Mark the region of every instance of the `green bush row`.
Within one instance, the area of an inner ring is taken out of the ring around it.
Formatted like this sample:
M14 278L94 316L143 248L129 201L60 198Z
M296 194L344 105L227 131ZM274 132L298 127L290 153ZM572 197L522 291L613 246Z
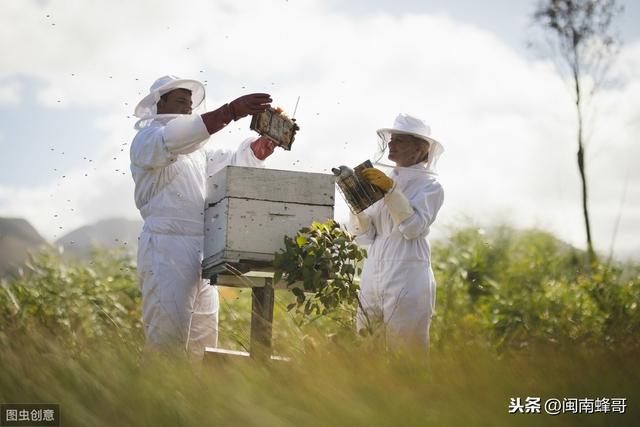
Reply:
M433 346L437 348L460 344L486 347L500 351L516 350L535 345L563 346L567 345L598 346L613 349L637 349L640 344L640 268L639 264L602 263L588 264L586 254L558 240L548 233L534 230L518 231L508 227L497 227L487 231L474 227L454 229L448 238L434 243L432 251L433 266L438 284L436 310L431 331ZM56 252L42 252L27 263L18 277L0 282L0 339L7 341L12 335L36 328L43 329L72 349L83 341L111 337L140 347L142 342L141 304L134 263L120 252L95 251L89 263L64 261ZM342 309L312 322L317 334L328 336L348 335L353 327L354 310ZM223 332L245 323L249 316L248 291L223 301L220 327ZM296 297L277 292L276 313L286 313L286 306L296 302ZM273 331L283 336L299 338L310 330L306 324L307 331ZM281 322L284 328L299 328L304 322ZM232 332L246 341L248 330ZM305 316L304 311L288 315ZM337 231L327 227L328 234Z
M435 244L433 250L433 264L438 283L437 311L432 328L435 342L443 346L452 341L494 346L500 351L542 344L554 346L575 345L627 349L640 347L640 269L637 264L605 263L589 263L585 252L569 246L548 233L536 230L517 231L507 227L497 227L489 231L471 227L454 231L448 239Z

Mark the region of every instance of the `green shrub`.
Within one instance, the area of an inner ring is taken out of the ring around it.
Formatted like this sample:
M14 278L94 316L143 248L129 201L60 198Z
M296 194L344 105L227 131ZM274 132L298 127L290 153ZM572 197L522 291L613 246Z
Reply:
M433 327L435 345L445 346L451 341L496 347L499 351L525 348L532 345L570 346L575 345L591 346L606 345L612 348L637 348L640 344L636 337L640 334L639 313L637 303L640 299L640 274L632 265L624 270L619 265L588 264L586 253L569 246L547 233L535 230L517 231L504 226L488 231L469 227L454 231L449 239L435 244L433 250L433 263L438 285L437 313Z
M90 262L86 264L63 261L56 252L45 251L32 258L23 268L18 277L10 281L3 281L0 292L0 336L5 338L34 329L43 329L61 342L75 348L78 343L111 335L127 342L138 342L141 335L141 299L137 284L135 266L130 258L118 252L95 252Z
M548 233L534 230L518 231L504 226L484 231L474 226L452 230L448 239L433 243L432 259L438 285L436 311L431 330L432 343L435 350L462 346L481 347L502 352L541 346L559 347L580 346L587 348L600 347L622 351L633 351L640 346L640 267L636 264L586 264L586 254L561 242ZM71 349L78 349L81 342L93 342L111 337L139 348L143 342L140 293L132 260L121 252L94 252L89 264L62 260L55 252L44 252L31 259L18 278L2 280L0 288L0 338L2 342L35 329L48 331L49 336ZM280 270L290 282L301 281L313 294L301 298L300 293L276 292L274 342L281 353L288 347L303 351L309 339L317 343L341 336L348 345L355 344L353 322L358 265L364 254L335 223L313 225L288 241L286 250L278 258ZM222 299L220 320L220 343L222 347L247 348L249 335L250 293L235 291L235 296Z
M346 306L355 306L358 300L357 292L359 288L354 278L360 273L358 264L366 256L366 252L355 243L353 236L341 229L335 221L331 220L324 223L315 222L309 227L304 227L294 237L284 236L285 249L275 255L274 266L277 270L273 280L277 282L283 277L297 300L288 306L289 310L293 309L300 310L307 316L311 315L324 316ZM302 283L302 288L291 286L297 282ZM305 296L305 292L312 294Z

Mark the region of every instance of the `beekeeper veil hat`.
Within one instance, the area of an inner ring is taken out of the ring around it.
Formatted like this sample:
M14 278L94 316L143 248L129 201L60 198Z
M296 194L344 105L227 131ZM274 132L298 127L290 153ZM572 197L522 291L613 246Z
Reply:
M422 120L408 114L401 113L396 118L392 126L388 128L383 128L376 130L379 138L378 147L378 151L374 159L376 163L385 166L391 166L380 162L388 153L388 145L393 134L402 134L411 135L424 141L429 144L428 156L427 160L424 164L425 170L430 173L435 173L436 164L439 158L444 151L443 145L437 140L431 136L431 128Z
M182 79L173 75L167 75L158 79L151 85L149 93L136 106L133 115L141 119L146 119L157 115L157 104L161 96L175 89L186 89L191 91L192 97L192 109L195 110L204 101L205 95L205 87L201 82L189 79Z

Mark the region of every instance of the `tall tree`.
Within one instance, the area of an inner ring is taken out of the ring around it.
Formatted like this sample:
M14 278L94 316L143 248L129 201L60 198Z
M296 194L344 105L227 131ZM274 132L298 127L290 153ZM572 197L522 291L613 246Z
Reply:
M578 144L577 159L582 188L582 206L586 231L588 253L591 261L596 259L593 245L588 204L588 190L586 173L584 136L585 124L585 107L590 98L601 86L619 48L620 42L613 32L612 24L617 16L622 13L623 7L616 4L616 0L541 0L533 14L534 22L544 30L550 47L549 55L560 61L556 62L563 77L571 83L577 115L577 140Z

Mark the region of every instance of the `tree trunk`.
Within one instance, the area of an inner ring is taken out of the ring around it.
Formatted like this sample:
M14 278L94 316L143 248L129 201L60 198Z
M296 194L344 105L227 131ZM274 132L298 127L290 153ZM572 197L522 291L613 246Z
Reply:
M591 263L597 259L593 247L588 206L588 196L584 157L583 132L583 121L581 103L581 95L579 77L578 71L574 69L574 77L576 96L576 106L578 117L578 145L577 158L582 187L582 205L586 231L587 241L587 247L589 262Z

